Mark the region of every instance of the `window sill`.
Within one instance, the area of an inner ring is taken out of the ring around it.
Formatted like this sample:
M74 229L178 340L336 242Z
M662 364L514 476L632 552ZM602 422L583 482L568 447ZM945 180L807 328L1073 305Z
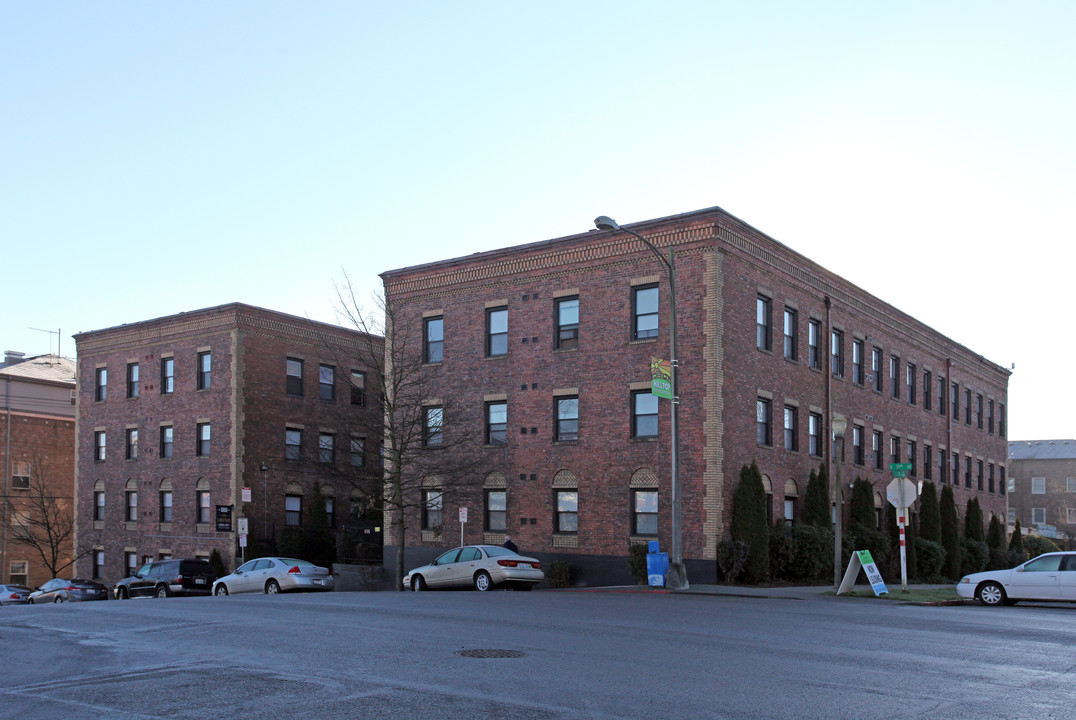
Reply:
M199 534L211 534L214 530L213 526L207 523L200 523L196 525L196 532Z
M125 521L125 531L138 531L138 525L137 521Z
M579 441L577 440L555 440L551 443L556 446L571 446L578 445Z
M654 337L652 338L645 338L633 339L628 343L632 345L649 344L658 342L660 339L660 337Z
M104 521L93 521L93 529L96 530L103 530L105 525Z
M554 354L563 353L567 353L578 352L579 348L577 347L572 347L570 348L554 348L553 350Z
M159 531L163 533L164 532L172 532L172 522L159 522Z
M629 442L638 443L653 443L659 441L659 436L638 436L636 437L631 437Z
M485 356L482 360L491 361L502 361L508 359L508 354L506 353L501 355Z
M759 347L756 344L756 349L757 351L767 355L773 356L773 354L774 354L772 349L763 348Z
M503 449L507 448L508 444L506 443L487 443L482 446L486 449Z

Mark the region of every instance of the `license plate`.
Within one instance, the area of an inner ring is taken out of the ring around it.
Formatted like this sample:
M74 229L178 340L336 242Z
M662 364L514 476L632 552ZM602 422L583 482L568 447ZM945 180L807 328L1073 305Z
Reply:
M317 585L321 585L323 584L323 580L321 579L313 579L313 584Z
M520 563L516 566L521 569L529 569L531 568L531 564L529 563Z
M207 581L206 580L205 578L195 578L193 582L197 585L205 585Z

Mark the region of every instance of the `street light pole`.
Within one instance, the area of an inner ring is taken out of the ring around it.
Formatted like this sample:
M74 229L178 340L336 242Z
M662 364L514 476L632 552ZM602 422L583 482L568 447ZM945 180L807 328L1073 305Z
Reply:
M261 539L262 547L263 547L267 540L267 473L269 469L267 465L263 463L260 468L263 476L263 535Z
M833 417L831 421L831 427L838 449L836 456L833 460L835 467L835 478L833 498L834 518L834 591L839 590L842 578L842 534L843 496L841 482L841 469L843 454L843 445L847 427L847 421L840 417Z
M674 590L685 590L689 588L682 552L682 493L680 471L680 439L678 418L679 402L677 339L677 320L674 252L670 246L668 259L648 240L636 232L622 227L608 216L600 216L593 221L600 230L621 230L640 240L661 262L668 280L670 301L670 356L672 396L670 418L671 446L671 534L670 565L667 578L667 586Z

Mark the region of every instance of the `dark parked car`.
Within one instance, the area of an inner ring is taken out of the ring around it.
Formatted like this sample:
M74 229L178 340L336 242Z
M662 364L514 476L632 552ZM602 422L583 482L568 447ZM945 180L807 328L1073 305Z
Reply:
M0 585L0 605L28 604L28 597L31 592L30 588L21 585L10 584L6 585Z
M147 563L133 575L119 581L114 588L115 598L124 599L138 597L155 597L162 598L177 595L209 595L217 575L208 561L201 559L167 559Z
M47 582L28 596L29 603L33 604L99 600L107 600L109 596L108 587L94 580L56 578Z

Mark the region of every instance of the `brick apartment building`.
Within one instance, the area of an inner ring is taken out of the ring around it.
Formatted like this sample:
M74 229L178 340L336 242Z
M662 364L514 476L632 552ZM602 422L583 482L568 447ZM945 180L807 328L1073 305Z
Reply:
M0 545L0 581L37 587L53 577L38 548L48 556L56 555L56 570L70 569L74 548L71 532L74 512L75 362L52 354L27 358L23 353L8 351L0 368L4 411L0 455L3 460L3 497L0 505L2 541ZM37 537L36 546L19 543L18 537Z
M1053 539L1060 547L1071 549L1076 533L1076 440L1070 439L1055 440L1009 441L1008 520L1010 533L1019 518L1024 533L1038 534Z
M81 575L114 581L149 560L164 557L208 557L215 548L230 568L241 555L237 533L240 517L248 521L251 542L270 553L308 521L316 483L320 486L340 546L350 513L365 503L364 487L379 474L380 414L377 401L376 375L362 360L380 352L381 339L323 323L236 303L76 335L78 366L77 510L79 543L95 551L78 565ZM232 532L218 530L218 506L232 506Z
M1005 515L1006 403L1008 372L716 207L631 225L665 254L674 249L677 284L684 559L694 583L715 578L715 547L728 533L732 496L742 467L755 461L764 475L772 522L798 518L809 473L830 454L830 417L844 417L848 426L841 478L846 485L859 475L873 483L880 512L892 462L912 462L911 478L952 484L960 511L971 497L979 497L986 514ZM670 441L668 401L650 396L650 357L669 358L668 282L656 257L627 232L593 230L576 235L385 272L381 276L397 322L406 324L410 347L423 349L441 395L430 404L452 404L452 411L432 407L431 422L485 433L484 489L461 503L473 509L463 532L467 541L499 542L507 532L525 552L569 561L582 581L626 579L628 545L656 539L668 550L670 534ZM455 508L439 507L414 517L408 543L416 557L460 539Z

